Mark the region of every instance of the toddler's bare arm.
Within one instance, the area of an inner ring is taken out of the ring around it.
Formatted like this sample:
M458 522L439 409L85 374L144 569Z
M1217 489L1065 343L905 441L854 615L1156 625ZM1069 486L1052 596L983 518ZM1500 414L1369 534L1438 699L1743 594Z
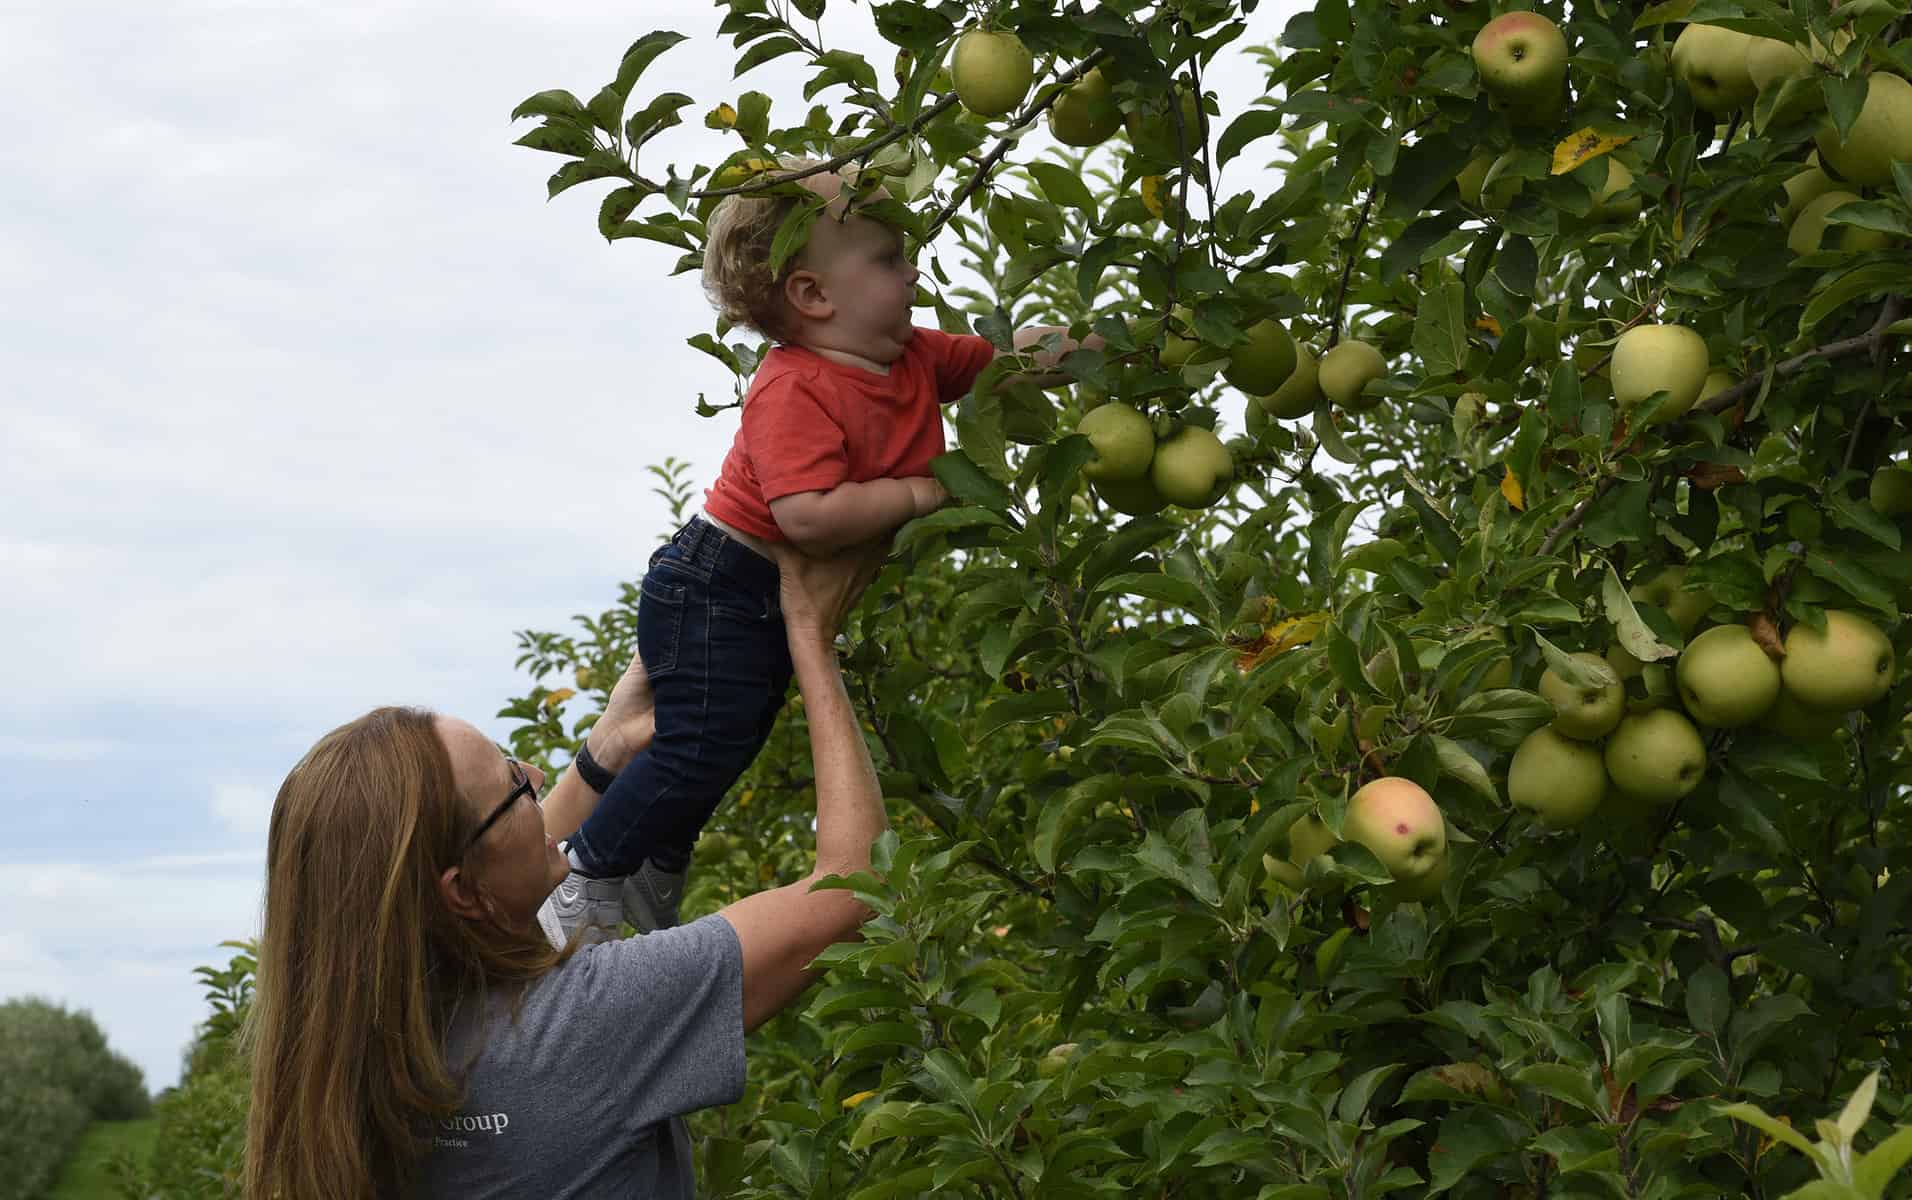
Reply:
M770 501L771 512L785 538L798 549L814 557L827 557L846 547L884 536L909 520L937 509L948 495L932 477L915 477L906 479L883 478L866 482L847 482L829 490L800 493Z

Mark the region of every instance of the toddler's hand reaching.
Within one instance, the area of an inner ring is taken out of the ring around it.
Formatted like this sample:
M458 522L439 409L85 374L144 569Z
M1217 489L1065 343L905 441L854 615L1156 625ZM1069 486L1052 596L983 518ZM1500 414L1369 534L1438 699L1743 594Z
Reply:
M920 517L935 511L945 505L951 497L938 480L931 476L908 477L904 482L909 486L914 506L914 516Z

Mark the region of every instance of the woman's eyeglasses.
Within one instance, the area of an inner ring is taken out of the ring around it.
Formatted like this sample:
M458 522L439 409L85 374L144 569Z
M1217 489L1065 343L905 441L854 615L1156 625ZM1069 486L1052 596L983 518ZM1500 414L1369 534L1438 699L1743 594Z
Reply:
M489 829L510 810L521 796L529 795L535 800L536 788L522 762L507 758L507 762L515 785L510 793L484 820L470 837L465 845L463 854L468 854Z

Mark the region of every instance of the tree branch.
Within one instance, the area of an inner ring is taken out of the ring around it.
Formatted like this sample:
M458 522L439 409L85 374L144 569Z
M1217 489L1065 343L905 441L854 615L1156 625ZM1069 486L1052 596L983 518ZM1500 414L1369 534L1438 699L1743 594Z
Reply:
M1330 315L1328 338L1324 346L1324 353L1339 341L1343 309L1354 263L1359 256L1361 238L1377 193L1377 187L1371 184L1349 241L1346 258L1334 305Z
M1842 358L1861 353L1877 353L1883 350L1886 329L1901 315L1904 304L1902 297L1895 295L1886 298L1872 327L1864 334L1820 345L1756 373L1713 396L1698 410L1714 413L1722 412L1758 390L1767 375L1782 378L1798 373L1817 360Z
M915 132L956 104L959 100L952 90L907 125L898 126L881 135L814 166L795 171L760 175L741 185L692 191L688 194L694 198L720 197L736 194L747 194L765 191L775 186L832 171L845 164L867 156L882 148Z

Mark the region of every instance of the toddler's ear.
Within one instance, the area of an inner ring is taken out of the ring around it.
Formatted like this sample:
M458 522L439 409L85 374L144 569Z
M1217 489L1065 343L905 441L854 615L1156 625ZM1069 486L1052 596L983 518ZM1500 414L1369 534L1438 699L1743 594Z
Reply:
M834 314L834 307L824 291L820 277L814 271L799 269L790 273L785 281L783 289L784 300L799 318L818 321L827 320Z

